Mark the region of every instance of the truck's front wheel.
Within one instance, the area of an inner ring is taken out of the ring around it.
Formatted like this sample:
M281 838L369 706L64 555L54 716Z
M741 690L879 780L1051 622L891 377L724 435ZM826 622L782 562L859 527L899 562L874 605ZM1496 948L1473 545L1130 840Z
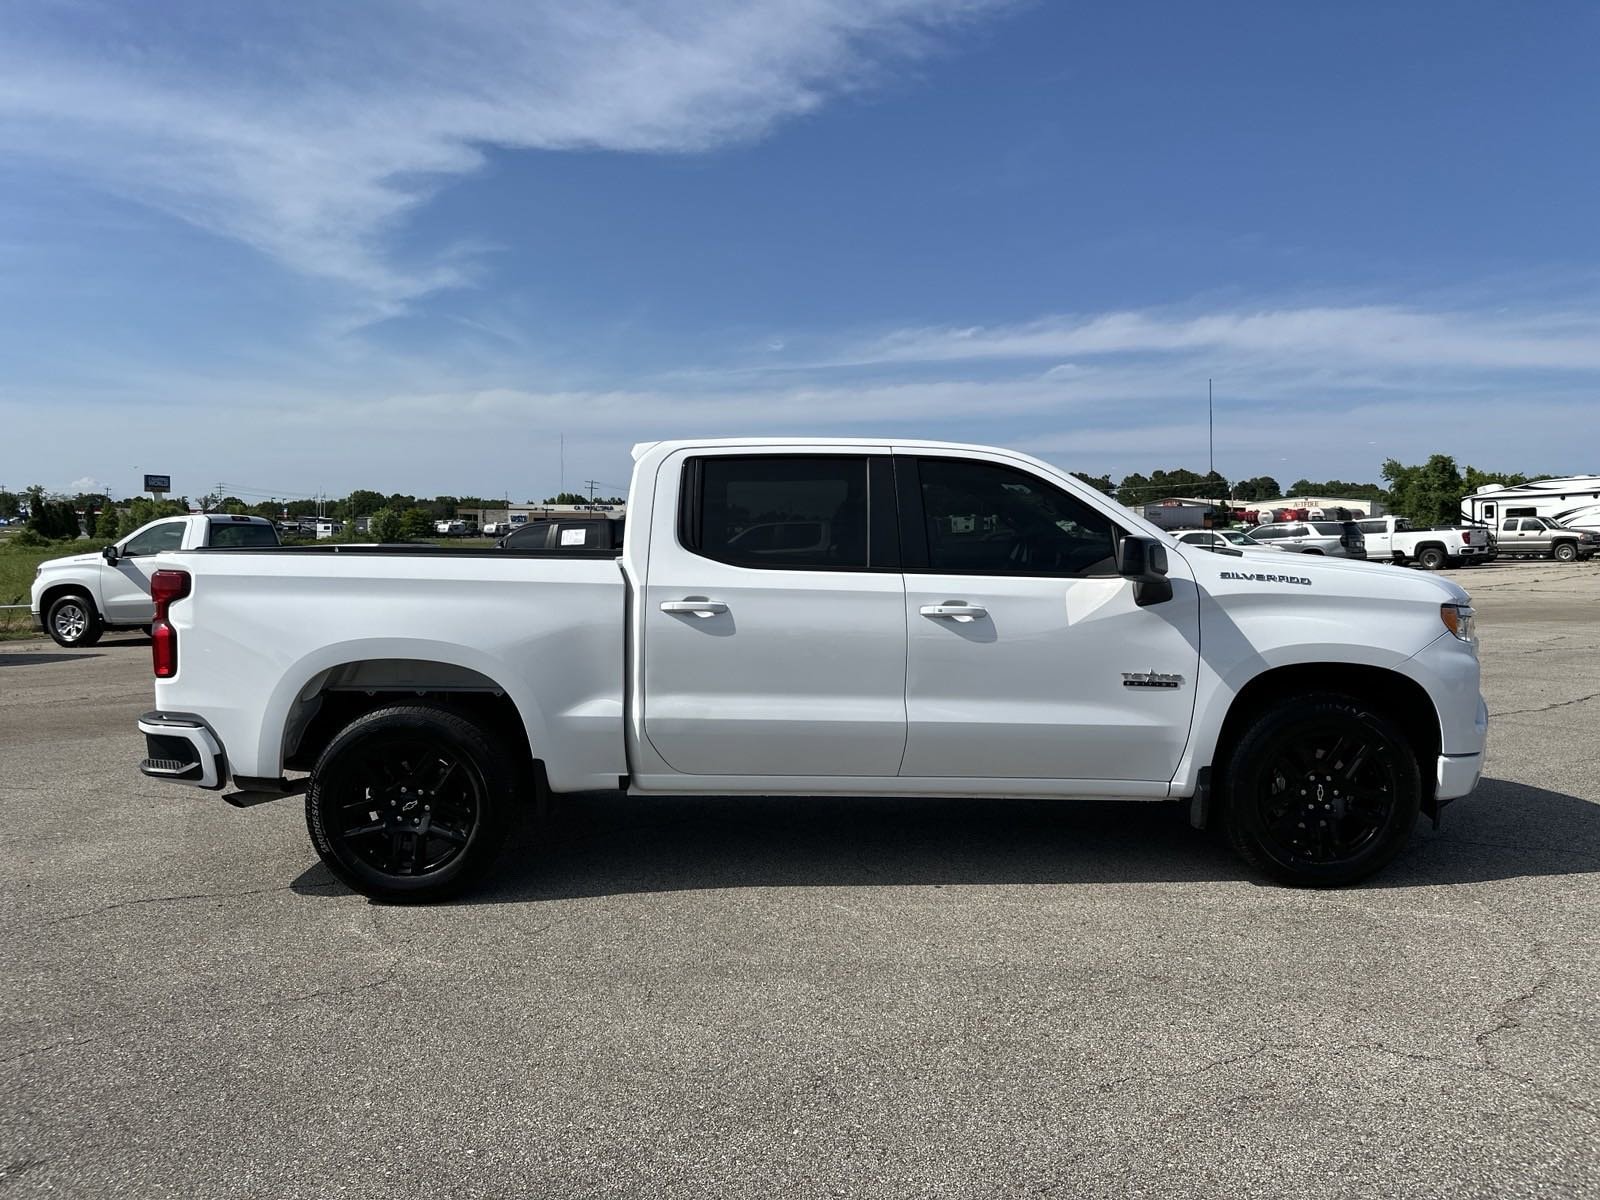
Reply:
M1577 557L1577 548L1574 543L1565 541L1555 544L1551 556L1558 561L1565 562L1575 561Z
M1225 826L1234 849L1252 866L1280 882L1301 886L1335 886L1354 882L1385 866L1404 846L1420 810L1423 782L1415 751L1398 728L1386 716L1351 696L1319 694L1277 703L1256 717L1225 760L1221 793Z
M61 646L71 648L93 646L99 641L104 630L104 625L91 599L82 593L70 592L55 599L48 608L45 624L50 636Z
M425 705L379 709L355 720L333 739L318 759L306 800L307 827L320 858L340 880L366 895L384 900L419 901L438 899L470 885L483 876L501 847L515 799L514 776L510 757L499 739L455 713Z

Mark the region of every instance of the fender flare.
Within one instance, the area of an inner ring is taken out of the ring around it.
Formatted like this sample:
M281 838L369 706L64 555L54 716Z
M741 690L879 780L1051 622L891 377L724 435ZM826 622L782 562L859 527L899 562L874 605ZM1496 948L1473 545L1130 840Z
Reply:
M321 681L334 669L364 662L402 660L462 668L484 677L513 702L536 757L543 757L540 749L552 747L545 715L527 682L506 685L502 671L506 663L464 645L418 638L385 638L348 641L319 647L287 667L268 698L262 718L257 753L259 763L272 764L275 773L282 773L283 744L291 713L309 690L321 691Z

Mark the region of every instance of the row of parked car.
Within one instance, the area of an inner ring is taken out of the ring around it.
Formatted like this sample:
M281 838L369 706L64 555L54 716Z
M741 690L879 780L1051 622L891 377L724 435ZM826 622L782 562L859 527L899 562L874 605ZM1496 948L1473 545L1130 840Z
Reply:
M1569 562L1589 559L1600 550L1600 533L1568 527L1545 517L1506 518L1497 531L1484 526L1415 529L1407 518L1390 516L1338 521L1293 521L1264 524L1245 529L1192 530L1178 535L1181 542L1209 547L1260 548L1415 565L1432 570L1492 561L1499 557L1537 557Z

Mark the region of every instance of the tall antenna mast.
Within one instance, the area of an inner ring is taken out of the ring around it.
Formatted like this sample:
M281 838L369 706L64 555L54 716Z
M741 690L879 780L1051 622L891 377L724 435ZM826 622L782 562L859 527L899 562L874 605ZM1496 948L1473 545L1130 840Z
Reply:
M1214 474L1214 431L1212 385L1212 380L1208 377L1208 473Z

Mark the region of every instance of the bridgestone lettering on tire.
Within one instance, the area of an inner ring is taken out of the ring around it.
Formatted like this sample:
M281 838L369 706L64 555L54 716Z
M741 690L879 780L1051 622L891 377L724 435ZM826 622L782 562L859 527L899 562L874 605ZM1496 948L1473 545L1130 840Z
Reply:
M1356 698L1326 692L1276 703L1253 719L1223 763L1220 792L1224 825L1231 844L1249 865L1280 882L1300 886L1337 886L1363 879L1389 862L1406 843L1420 811L1424 782L1414 748L1388 717Z
M501 848L516 800L512 760L500 739L460 715L438 708L420 705L387 708L364 715L339 732L318 759L306 801L307 830L322 861L340 880L366 895L385 900L424 901L451 895L482 879Z

